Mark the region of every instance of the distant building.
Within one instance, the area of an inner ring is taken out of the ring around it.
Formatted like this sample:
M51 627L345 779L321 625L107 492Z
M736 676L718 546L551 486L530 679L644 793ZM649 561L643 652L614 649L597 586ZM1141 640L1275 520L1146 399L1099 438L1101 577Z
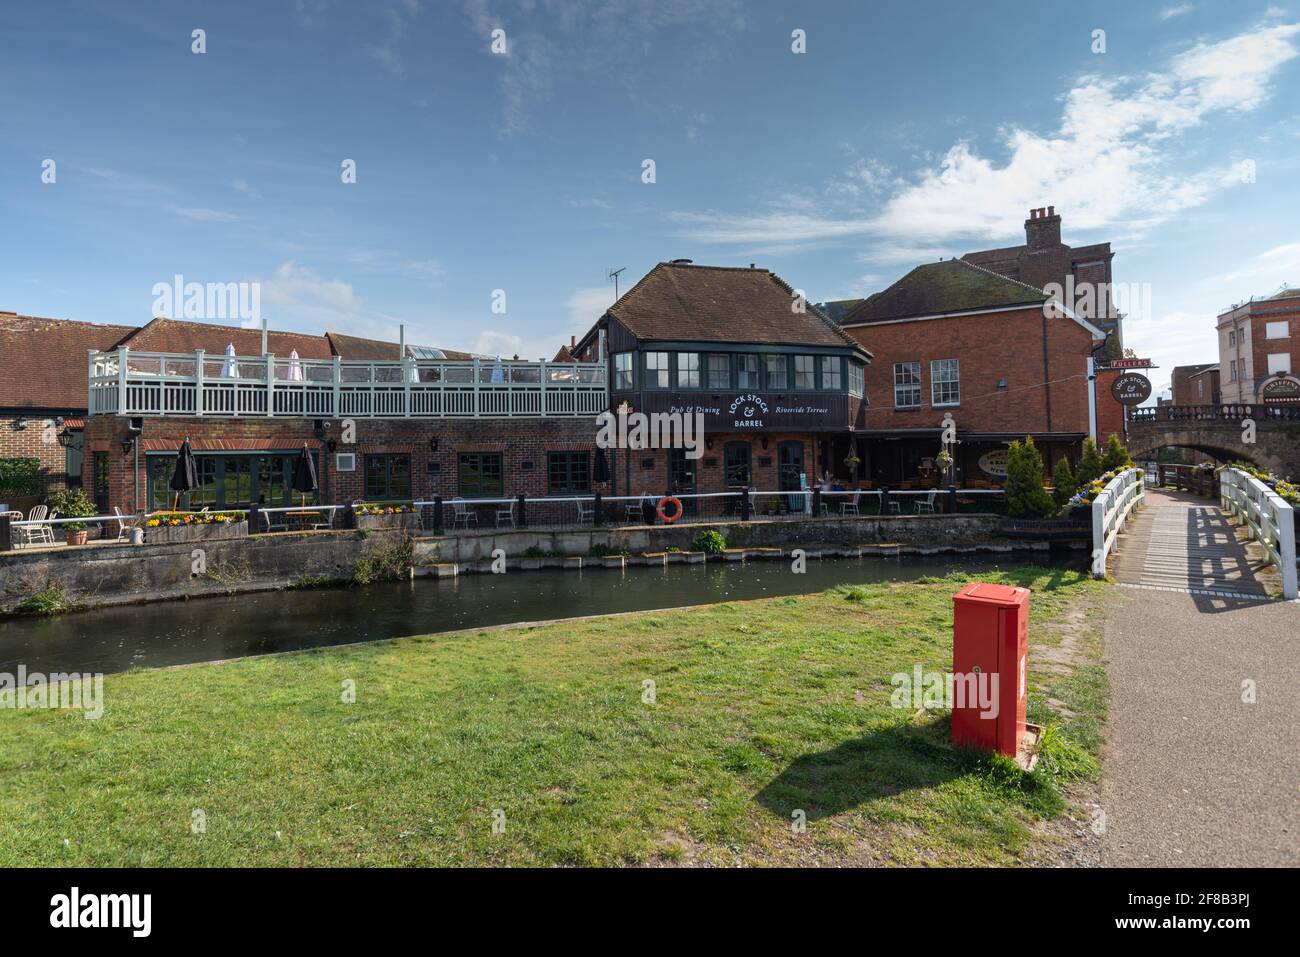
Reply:
M1178 406L1219 404L1220 398L1218 362L1196 365L1178 366L1173 369L1171 379L1172 405Z
M1285 401L1292 403L1300 399L1300 381L1295 374L1300 364L1300 288L1287 288L1266 298L1248 300L1218 315L1219 378L1223 402L1228 404Z
M1061 239L1061 217L1052 206L1030 210L1030 218L1025 221L1026 243L1022 245L969 252L962 259L1041 290L1054 283L1067 294L1062 297L1069 309L1107 333L1106 354L1115 357L1121 356L1123 343L1120 317L1112 300L1112 262L1114 255L1109 242L1076 247L1064 244Z

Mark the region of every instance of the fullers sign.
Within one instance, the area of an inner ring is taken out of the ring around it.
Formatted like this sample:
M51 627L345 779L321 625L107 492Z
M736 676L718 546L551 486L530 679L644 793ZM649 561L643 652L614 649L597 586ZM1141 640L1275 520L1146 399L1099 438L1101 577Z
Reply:
M1149 379L1140 373L1130 372L1118 376L1112 383L1111 392L1114 399L1121 404L1127 406L1135 406L1140 404L1150 396L1152 389Z

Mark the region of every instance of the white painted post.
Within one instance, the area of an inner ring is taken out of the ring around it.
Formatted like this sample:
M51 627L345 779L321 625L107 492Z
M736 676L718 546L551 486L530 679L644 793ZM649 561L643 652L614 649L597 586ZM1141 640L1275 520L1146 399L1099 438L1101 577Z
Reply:
M547 362L543 360L540 364L540 415L544 417L547 413L547 390L548 368Z
M267 408L266 409L266 416L274 415L274 377L275 363L274 356L269 353L265 353L266 365L266 388L265 392Z
M118 389L119 393L117 411L119 415L128 414L127 397L128 392L127 385L127 368L129 352L129 347L122 346L118 348L119 377Z
M401 372L404 384L404 398L405 408L404 415L408 418L411 414L412 399L411 380L414 369L414 359L403 356L401 363Z
M195 414L203 417L205 404L204 399L205 357L205 350L200 348L195 351L195 375L196 379L195 390Z
M1095 578L1101 578L1105 576L1106 557L1106 546L1105 509L1109 494L1105 489L1097 495L1092 504L1092 532L1093 552L1091 570ZM1099 562L1097 556L1098 550L1102 553Z
M341 409L341 356L335 355L332 359L333 366L332 368L333 402L332 415L339 418L342 414Z
M95 414L103 410L96 407L95 392L93 381L95 378L95 362L96 350L88 350L87 407L89 414Z
M476 356L473 361L473 398L474 410L473 415L477 418L480 414L480 360Z

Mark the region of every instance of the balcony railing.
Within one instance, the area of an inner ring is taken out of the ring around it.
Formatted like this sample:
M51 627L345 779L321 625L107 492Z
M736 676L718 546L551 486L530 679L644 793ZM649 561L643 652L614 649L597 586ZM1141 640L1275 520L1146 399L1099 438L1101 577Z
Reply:
M89 353L89 412L93 415L154 416L216 416L432 418L595 416L607 407L605 369L601 363L558 363L477 359L467 361L408 359L402 361L304 360L275 357L208 356L201 350L188 355L121 350Z

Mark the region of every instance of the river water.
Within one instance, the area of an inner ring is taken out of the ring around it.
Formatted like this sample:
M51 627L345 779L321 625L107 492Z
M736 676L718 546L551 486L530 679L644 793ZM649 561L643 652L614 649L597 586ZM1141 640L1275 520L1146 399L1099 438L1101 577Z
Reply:
M909 580L959 571L980 572L1030 562L1049 564L1046 555L990 559L924 558L813 560L804 574L793 574L787 562L721 563L618 570L548 571L380 583L367 586L269 592L109 608L44 619L0 620L0 672L14 673L20 663L30 672L115 672L137 667L157 667L509 623L664 608L823 591L836 585Z

